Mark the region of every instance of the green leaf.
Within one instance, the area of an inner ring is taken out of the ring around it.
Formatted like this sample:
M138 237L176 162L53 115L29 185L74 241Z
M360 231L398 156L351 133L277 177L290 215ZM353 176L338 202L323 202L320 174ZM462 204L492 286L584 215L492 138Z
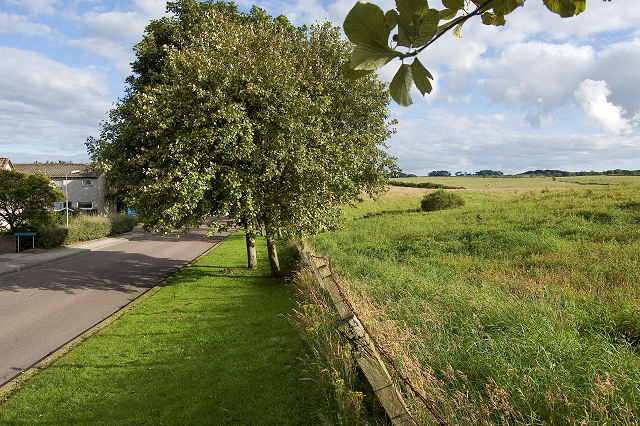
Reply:
M397 26L398 22L398 14L396 10L392 9L385 13L384 18L385 25L388 30L389 33Z
M427 0L395 0L396 8L401 16L403 14L407 17L412 17L415 15L419 16L428 9L428 4Z
M443 6L449 9L455 10L462 9L464 6L464 0L442 0Z
M401 53L388 47L388 46L372 41L368 41L357 45L352 53L350 61L351 65L354 70L375 70L383 66L394 58L401 55Z
M586 6L586 0L544 0L545 6L551 11L558 14L562 17L571 17L579 14L585 10Z
M445 20L449 20L454 18L457 14L458 10L446 9L444 9L439 11L439 13L440 19Z
M415 46L420 46L425 44L434 37L437 31L438 25L440 20L439 11L435 9L429 9L422 18L420 24L420 29L419 36L414 40Z
M347 79L354 80L362 77L373 72L372 70L354 70L352 67L351 61L347 61L347 62L343 64L342 69L343 76Z
M408 106L413 104L409 91L413 83L411 68L408 64L402 64L391 81L389 89L391 97L393 98L395 102L402 106Z
M398 21L398 45L408 47L412 47L416 46L415 40L420 34L420 24L423 16L426 15L429 10L427 0L396 0L396 8L399 12Z
M486 12L481 15L482 23L485 25L487 25L502 26L506 24L506 21L504 17L493 12Z
M496 14L504 16L514 11L515 9L524 5L524 0L494 0L490 5Z
M354 5L345 19L343 26L345 33L350 41L355 44L359 44L369 41L376 41L383 44L387 44L389 35L391 28L387 28L385 24L385 16L382 10L376 5L362 1Z
M462 38L461 31L462 28L465 21L462 21L454 27L453 32L454 37L458 38Z
M430 73L416 57L411 65L411 71L412 77L416 86L421 93L423 95L432 91L432 86L429 80L434 78Z

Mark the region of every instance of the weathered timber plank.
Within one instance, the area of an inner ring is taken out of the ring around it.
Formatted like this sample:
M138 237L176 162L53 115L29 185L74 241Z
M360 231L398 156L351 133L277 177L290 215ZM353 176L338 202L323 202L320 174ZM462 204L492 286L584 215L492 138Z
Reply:
M390 375L371 340L361 323L353 313L341 320L338 328L339 332L349 341L352 351L359 366L367 378L381 404L394 425L399 426L417 425L397 388L394 384Z

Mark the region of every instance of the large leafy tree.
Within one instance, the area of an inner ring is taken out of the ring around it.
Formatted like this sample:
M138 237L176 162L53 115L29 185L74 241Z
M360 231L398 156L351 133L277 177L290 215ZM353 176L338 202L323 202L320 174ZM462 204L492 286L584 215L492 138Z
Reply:
M358 79L366 76L395 59L400 59L401 63L390 84L389 90L393 100L404 107L413 103L409 91L414 84L423 95L432 91L432 75L416 57L451 29L458 38L465 22L478 15L484 25L503 26L507 22L505 17L524 4L526 0L441 0L443 9L430 8L427 0L396 0L396 8L385 12L377 5L363 1L357 2L347 15L344 22L344 30L348 38L355 46L349 60L345 61L344 68L345 76ZM545 6L552 12L564 17L572 17L584 11L586 7L586 0L542 0Z
M49 178L40 172L31 174L14 171L0 170L0 219L7 225L0 224L12 232L23 230L36 230L41 227L50 225L54 219L52 209L54 202L62 200L66 197L63 192L53 184Z
M128 79L129 89L124 99L112 110L99 139L90 139L88 145L94 160L102 164L111 180L149 228L164 231L177 227L198 226L212 211L229 216L246 226L249 266L256 266L251 251L254 228L265 226L273 275L280 273L273 235L278 227L290 233L311 233L334 225L343 205L356 199L363 191L372 194L383 190L388 168L394 168L393 161L384 151L384 142L391 134L387 108L389 100L382 84L372 75L358 81L342 78L341 66L348 58L349 50L337 29L327 24L295 29L283 16L273 19L255 6L248 14L239 13L234 5L222 2L206 3L186 0L168 4L172 16L151 23L143 40L136 47L135 75Z

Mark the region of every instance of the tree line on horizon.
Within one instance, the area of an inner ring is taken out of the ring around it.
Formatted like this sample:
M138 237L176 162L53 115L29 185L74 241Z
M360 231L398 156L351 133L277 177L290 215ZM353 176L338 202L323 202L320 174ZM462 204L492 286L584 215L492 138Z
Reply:
M457 171L453 174L446 170L436 170L429 172L425 177L410 173L405 173L401 171L395 172L389 176L392 178L427 177L447 177L454 176L458 177L479 176L520 176L543 177L561 177L584 176L596 176L600 175L621 176L640 176L640 170L617 169L602 171L581 171L573 172L551 169L541 169L531 170L516 174L509 174L505 175L502 171L485 169L473 173Z

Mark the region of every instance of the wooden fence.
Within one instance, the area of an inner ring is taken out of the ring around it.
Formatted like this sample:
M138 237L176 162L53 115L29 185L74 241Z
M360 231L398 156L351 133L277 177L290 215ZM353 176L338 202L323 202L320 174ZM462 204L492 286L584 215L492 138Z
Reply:
M376 396L394 425L401 426L414 426L418 423L408 408L401 393L396 386L385 364L382 359L374 341L356 315L351 304L344 294L332 268L329 257L321 257L315 256L304 248L300 248L301 257L313 273L318 283L330 296L337 310L341 320L338 327L338 331L349 343L353 354L359 366L369 382Z

